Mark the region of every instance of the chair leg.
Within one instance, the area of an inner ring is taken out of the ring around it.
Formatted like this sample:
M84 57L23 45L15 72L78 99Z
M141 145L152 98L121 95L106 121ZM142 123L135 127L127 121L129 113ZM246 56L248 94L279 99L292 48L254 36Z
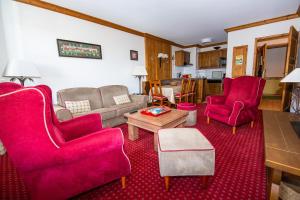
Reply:
M125 189L126 187L126 178L127 177L123 176L121 178L122 189Z
M232 129L232 133L235 134L236 132L236 127L233 127Z
M169 190L169 186L170 178L169 176L165 176L164 178L165 182L165 187L167 191Z
M208 182L208 178L210 177L206 176L203 176L202 179L202 183L204 188L207 188Z
M210 119L211 118L207 117L207 124L210 124Z
M255 127L254 126L254 121L251 121L251 128Z

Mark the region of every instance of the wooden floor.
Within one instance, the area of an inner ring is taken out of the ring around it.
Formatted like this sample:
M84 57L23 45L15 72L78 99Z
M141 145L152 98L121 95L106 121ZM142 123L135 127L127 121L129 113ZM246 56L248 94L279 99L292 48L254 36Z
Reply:
M259 104L259 109L264 110L280 111L281 111L281 99L264 99L264 97L261 101L260 106Z

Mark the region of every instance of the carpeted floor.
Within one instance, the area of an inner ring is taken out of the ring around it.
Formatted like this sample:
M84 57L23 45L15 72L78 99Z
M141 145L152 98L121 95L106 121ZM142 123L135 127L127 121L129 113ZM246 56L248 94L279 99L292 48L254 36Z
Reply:
M199 104L197 127L207 138L212 143L216 150L216 172L213 178L210 179L209 186L205 189L201 187L201 179L198 177L176 177L171 179L171 186L168 192L164 190L164 180L159 176L158 159L157 154L153 149L153 135L149 132L140 130L140 138L135 141L128 140L127 125L120 126L124 132L125 138L125 150L131 162L132 168L132 173L127 179L127 188L122 191L119 180L110 183L75 197L74 199L151 199L196 199L209 200L213 199L232 200L261 200L266 199L266 177L264 163L264 152L261 115L252 130L249 125L245 125L237 129L237 135L231 135L231 128L218 122L214 121L209 125L206 124L206 118L203 116L204 106ZM28 195L22 181L6 155L0 158L0 182L1 186L0 199L14 200L23 199L28 199Z

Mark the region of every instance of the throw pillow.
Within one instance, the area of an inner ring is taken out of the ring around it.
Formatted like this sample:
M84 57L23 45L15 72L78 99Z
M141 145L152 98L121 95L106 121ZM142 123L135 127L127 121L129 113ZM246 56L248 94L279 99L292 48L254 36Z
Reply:
M113 96L113 98L117 106L118 105L128 103L129 103L132 101L128 98L130 97L126 94L122 95L116 96Z
M90 103L89 100L83 100L81 101L65 101L66 108L69 109L72 114L83 113L83 112L87 112L91 111Z

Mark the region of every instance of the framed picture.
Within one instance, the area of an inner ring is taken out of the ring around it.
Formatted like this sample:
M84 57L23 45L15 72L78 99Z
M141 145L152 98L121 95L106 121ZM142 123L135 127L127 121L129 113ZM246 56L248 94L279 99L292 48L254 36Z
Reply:
M132 60L136 60L137 62L138 58L138 51L132 50L130 50L130 59Z
M101 45L99 45L87 43L72 41L67 40L57 39L57 43L59 56L64 57L68 57L85 58L98 59L102 59Z

